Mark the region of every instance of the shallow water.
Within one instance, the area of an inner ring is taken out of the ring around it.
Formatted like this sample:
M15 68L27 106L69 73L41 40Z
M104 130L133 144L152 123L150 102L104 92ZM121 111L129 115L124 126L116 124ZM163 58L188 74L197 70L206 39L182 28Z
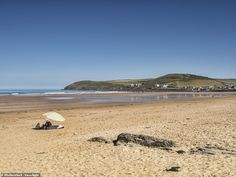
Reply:
M142 102L159 101L164 100L187 99L195 98L210 97L218 97L226 95L235 94L232 92L155 92L139 93L129 92L107 91L96 91L88 90L90 91L71 90L49 89L10 89L6 90L0 90L0 96L9 96L14 98L16 97L20 97L24 96L28 98L34 96L38 96L47 100L56 102L66 101L66 100L70 102L74 101L78 101L82 103L88 104L105 103L132 103Z
M64 100L69 99L74 100L78 100L83 103L87 103L91 104L96 103L129 103L148 102L165 100L186 99L196 98L211 97L219 97L231 94L229 93L176 93L160 92L160 93L132 94L133 93L121 94L101 94L85 95L81 95L67 96L69 97L63 96L57 96L49 97L46 99L55 100Z

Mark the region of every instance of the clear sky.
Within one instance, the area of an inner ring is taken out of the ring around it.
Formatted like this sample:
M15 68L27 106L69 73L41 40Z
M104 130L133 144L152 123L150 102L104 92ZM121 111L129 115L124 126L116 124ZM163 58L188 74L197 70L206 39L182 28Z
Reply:
M190 73L219 78L236 78L236 0L230 0L115 0L87 0L81 1L63 0L0 0L0 88L62 88L66 85L79 80L100 80L156 77L169 73Z

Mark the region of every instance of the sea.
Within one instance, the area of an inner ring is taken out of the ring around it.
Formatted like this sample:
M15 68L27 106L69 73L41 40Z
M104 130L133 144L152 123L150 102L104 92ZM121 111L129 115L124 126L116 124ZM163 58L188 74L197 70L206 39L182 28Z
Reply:
M59 95L70 95L75 94L73 95L90 94L94 94L111 93L120 93L116 91L104 91L86 90L73 90L55 89L0 89L0 96L36 96Z

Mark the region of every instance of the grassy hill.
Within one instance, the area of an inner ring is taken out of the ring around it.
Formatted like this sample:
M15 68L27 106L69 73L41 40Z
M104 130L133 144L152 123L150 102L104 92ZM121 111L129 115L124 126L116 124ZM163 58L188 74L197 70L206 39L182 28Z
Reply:
M154 82L162 84L167 84L172 85L172 86L177 88L181 87L190 86L195 87L212 86L222 86L224 85L223 81L220 81L216 79L209 78L207 77L190 74L169 74L152 80L148 82L154 83L152 82Z
M104 81L93 81L85 80L87 81L82 81L76 82L72 84L65 87L65 89L74 90L112 90L110 89L114 90L119 89L117 88L122 87L126 84L121 82Z
M167 75L156 78L148 79L126 80L121 80L99 81L79 81L65 87L65 89L74 90L129 90L133 91L137 90L155 90L157 84L162 85L167 84L169 88L173 88L178 89L189 86L194 87L204 87L209 86L222 87L226 85L227 84L235 84L236 86L236 79L216 79L190 74L180 74L176 73L178 74L167 74Z

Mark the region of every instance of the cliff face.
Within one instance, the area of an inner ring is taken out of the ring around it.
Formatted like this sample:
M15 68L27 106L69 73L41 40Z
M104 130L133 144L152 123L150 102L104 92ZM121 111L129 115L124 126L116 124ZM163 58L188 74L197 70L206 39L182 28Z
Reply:
M216 79L190 74L170 74L156 78L149 79L129 80L123 80L101 81L90 81L88 80L76 82L65 87L64 89L69 90L88 90L109 91L151 91L167 89L178 90L185 87L222 87L229 84L235 84L236 86L236 80L234 79Z

